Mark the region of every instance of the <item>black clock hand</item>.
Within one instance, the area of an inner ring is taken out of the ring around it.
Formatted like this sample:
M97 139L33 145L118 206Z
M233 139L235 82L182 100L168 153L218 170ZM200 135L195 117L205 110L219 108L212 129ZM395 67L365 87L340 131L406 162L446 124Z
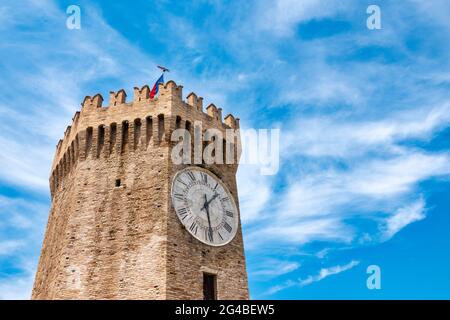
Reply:
M202 210L206 209L207 205L207 195L205 194L204 196L205 200L202 208L200 209Z
M213 241L213 234L211 224L209 210L207 198L206 193L205 195L205 203L203 207L206 210L208 222L209 228L209 233L210 241Z
M210 203L218 196L220 195L217 193L215 193L213 197L208 201L206 202L205 206L209 206ZM206 195L205 196L206 198Z
M205 196L205 202L202 208L200 209L202 210L207 208L205 207L209 207L209 204L218 196L220 195L217 193L208 201L207 202L206 193Z

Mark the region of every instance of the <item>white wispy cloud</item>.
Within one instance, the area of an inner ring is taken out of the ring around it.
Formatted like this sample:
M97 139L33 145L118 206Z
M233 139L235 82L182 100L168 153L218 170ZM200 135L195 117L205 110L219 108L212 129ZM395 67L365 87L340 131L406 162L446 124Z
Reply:
M360 261L353 260L347 264L343 265L339 265L327 268L322 268L317 275L311 275L303 279L299 279L296 281L291 280L287 281L283 284L275 286L269 289L265 294L269 295L273 294L285 289L295 286L302 287L313 284L313 283L321 281L326 278L343 272L351 269L358 265Z
M8 240L6 241L0 241L0 255L8 255L12 254L19 248L24 245L24 242L21 240Z
M16 197L11 197L0 195L0 232L0 240L4 239L5 237L10 236L7 231L14 230L20 232L30 232L43 229L42 223L45 222L48 212L49 205L43 200L28 199Z
M338 219L333 218L301 219L284 219L281 217L276 217L267 224L263 224L254 228L248 229L246 237L246 248L250 250L266 250L265 245L272 245L282 246L283 244L294 245L303 245L313 241L328 241L342 243L350 243L354 237L354 231L352 227L344 224Z
M300 267L300 263L289 261L282 261L274 259L265 259L259 262L259 266L252 271L252 276L268 278L276 277L282 275L287 274L296 270Z
M31 290L42 242L44 229L47 219L49 206L46 201L40 199L13 197L0 195L0 258L2 266L9 266L14 272L14 274L0 268L0 299L29 299L31 295Z
M0 278L0 300L27 300L31 298L31 292L33 284L34 278L34 274L27 274L25 275L12 276L4 277Z
M373 212L384 215L396 214L396 208L404 205L404 197L415 190L420 182L436 176L448 175L450 171L450 158L446 155L431 155L419 153L407 153L406 155L384 160L367 160L348 170L340 170L336 168L327 171L320 168L316 169L312 168L295 180L282 195L272 197L268 201L277 204L270 210L264 211L258 218L267 219L267 224L262 224L249 229L246 238L250 244L248 248L253 249L272 242L286 243L300 245L315 241L329 241L345 243L350 243L361 232L365 232L345 221L356 216L372 219ZM374 235L373 240L379 239L381 235Z
M339 1L319 0L305 0L301 1L291 0L273 0L269 1L261 2L259 7L255 16L260 17L259 24L260 28L264 30L269 30L280 36L285 36L292 35L294 26L302 22L336 15L344 7L344 3Z
M270 199L271 187L270 177L261 175L260 170L257 166L247 165L241 165L237 174L239 194L241 200L240 203L241 219L243 223L250 223L261 216L267 205L268 200Z
M325 248L321 250L315 254L316 257L320 259L322 259L326 257L330 250L329 248Z
M450 124L450 103L443 101L440 105L419 108L412 110L407 110L391 114L388 118L384 117L378 120L368 121L363 119L353 120L340 117L327 116L301 117L292 129L284 133L282 151L290 156L294 153L314 157L327 157L348 158L363 155L370 151L375 150L379 152L399 152L404 150L397 145L404 140L413 139L426 140Z
M320 281L330 276L339 274L340 273L351 269L359 264L361 262L357 261L354 260L349 263L345 265L340 266L340 265L328 268L324 268L320 270L319 274L312 276L308 276L308 277L304 279L299 281L299 286L304 286L312 284L312 283Z
M404 207L400 208L392 215L386 219L385 224L382 228L383 230L383 239L387 240L393 237L397 233L408 225L414 222L422 220L426 217L425 210L425 202L423 198L420 199Z
M288 175L287 185L283 192L272 196L267 202L280 204L270 208L271 218L254 230L255 234L263 232L277 235L277 240L300 244L323 240L320 232L309 233L310 237L303 237L302 227L304 223L322 225L324 231L337 241L344 239L322 223L331 219L355 232L346 237L347 242L356 239L379 241L384 235L371 234L348 224L347 220L353 216L367 215L368 219L375 219L374 215L392 215L407 204L418 190L419 183L436 177L447 176L450 172L450 157L447 151L429 152L407 143L417 141L428 142L450 124L450 105L444 92L431 86L423 87L424 76L429 74L430 84L436 75L433 67L425 70L429 63L425 58L416 67L422 71L414 75L400 64L384 64L377 62L349 62L347 68L327 63L327 57L333 57L335 53L348 50L347 37L352 39L362 46L373 45L361 41L362 34L355 33L342 39L323 40L334 49L326 51L321 40L309 43L306 49L317 53L317 58L308 66L302 66L302 77L287 77L280 86L280 105L286 97L296 111L305 111L282 127L282 162L291 164L288 168L296 173ZM388 102L374 99L380 89L392 85L395 75L403 80L395 85L408 97ZM329 103L333 105L342 101L346 107L320 108L312 112L305 106ZM247 236L248 241L257 241L259 245L266 241L256 236ZM336 86L328 93L327 78ZM373 82L374 75L381 73L388 75ZM368 105L369 100L376 101L377 105ZM398 46L401 51L405 49L400 41ZM324 77L316 81L310 81L315 77ZM395 34L396 39L402 38L402 34ZM298 237L294 236L297 225ZM345 90L339 92L340 84ZM357 232L363 233L356 238ZM407 30L410 26L401 26Z
M19 269L20 272L12 274L2 274L0 278L0 300L27 300L31 298L31 293L33 285L36 267L36 263L30 259L30 255L26 256L24 256L16 261L13 265L15 269Z
M448 1L444 0L426 1L426 2L418 0L411 0L410 2L423 14L417 17L417 18L424 22L429 23L437 24L441 27L446 27L444 28L450 29L450 24L447 13L450 12L450 4Z

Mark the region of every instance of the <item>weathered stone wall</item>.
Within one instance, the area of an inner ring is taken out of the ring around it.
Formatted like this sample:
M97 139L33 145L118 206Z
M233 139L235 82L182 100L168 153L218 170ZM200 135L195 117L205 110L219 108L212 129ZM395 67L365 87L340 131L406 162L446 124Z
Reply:
M184 231L172 207L170 197L170 184L173 174L183 166L174 166L170 160L171 147L170 134L175 127L176 117L181 117L181 123L201 121L204 129L211 127L223 130L230 126L234 127L239 124L231 115L226 118L226 124L222 124L221 111L212 105L207 108L208 113L203 112L201 99L190 93L186 104L182 99L182 87L172 82L160 86L158 100L148 99L149 87L136 88L133 103L126 103L126 93L122 90L110 94L109 106L102 107L103 98L99 95L85 98L80 112L76 113L62 140L58 144L52 168L50 182L52 205L32 295L34 299L197 299L203 298L202 283L203 271L217 273L218 297L222 299L248 299L247 279L241 229L231 243L223 247L215 248L202 244ZM237 165L206 166L224 181L238 202L235 174ZM159 117L164 115L164 131L162 135ZM115 185L120 178L120 187ZM152 125L148 126L150 116Z

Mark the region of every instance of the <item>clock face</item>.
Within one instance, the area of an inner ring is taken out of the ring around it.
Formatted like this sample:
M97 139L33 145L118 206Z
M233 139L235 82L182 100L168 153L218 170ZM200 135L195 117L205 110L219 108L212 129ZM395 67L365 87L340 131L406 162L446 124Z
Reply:
M238 211L233 198L226 186L220 180L207 170L191 167L179 171L173 178L171 194L174 207L177 215L181 222L185 227L195 238L204 243L213 246L221 246L230 242L236 234L238 226Z

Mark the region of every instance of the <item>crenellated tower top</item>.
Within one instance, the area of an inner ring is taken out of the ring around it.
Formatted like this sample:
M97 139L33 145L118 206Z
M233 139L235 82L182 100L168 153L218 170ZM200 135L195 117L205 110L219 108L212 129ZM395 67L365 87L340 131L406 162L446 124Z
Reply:
M153 145L158 146L169 145L171 131L181 126L188 128L197 121L201 122L204 130L212 127L223 131L229 128L234 129L239 129L239 119L229 114L222 120L222 109L211 103L203 111L203 99L192 92L183 100L183 87L171 80L164 84L159 84L158 98L150 99L150 89L148 85L141 87L134 87L134 96L132 101L127 101L127 95L124 89L110 92L108 104L104 105L104 100L101 94L86 96L81 104L81 110L75 113L70 124L65 131L63 138L58 142L52 168L50 182L52 193L59 181L79 159L85 159L91 154L100 157L100 148L102 153L124 152L123 144L133 140L134 147L129 150L133 150L141 145ZM100 144L110 143L108 148L101 148ZM114 133L114 140L115 145L111 145Z

